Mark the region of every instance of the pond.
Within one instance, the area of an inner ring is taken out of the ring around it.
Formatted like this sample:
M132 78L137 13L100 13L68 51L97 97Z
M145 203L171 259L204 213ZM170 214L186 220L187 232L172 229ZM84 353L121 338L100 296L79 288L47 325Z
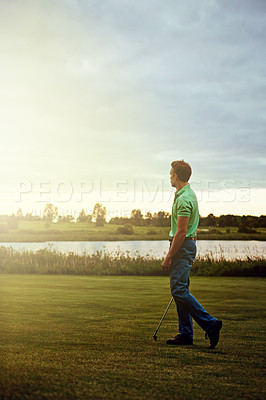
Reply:
M24 249L29 250L36 251L40 249L49 249L64 253L74 252L75 253L81 254L85 252L89 254L95 253L97 251L102 251L110 253L120 252L127 253L131 256L133 256L137 254L148 257L153 256L157 258L163 257L167 252L169 245L169 241L100 241L96 242L90 241L55 241L53 242L2 243L0 245L5 247L12 246L15 250L20 250ZM201 256L211 255L217 258L223 257L228 260L236 258L257 257L264 257L266 260L266 242L260 241L230 241L208 240L197 240L197 254Z

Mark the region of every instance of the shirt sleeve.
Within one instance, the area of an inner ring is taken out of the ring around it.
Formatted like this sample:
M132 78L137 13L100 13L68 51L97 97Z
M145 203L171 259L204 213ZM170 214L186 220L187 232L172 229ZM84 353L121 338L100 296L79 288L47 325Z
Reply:
M188 201L184 201L182 198L182 201L180 201L177 207L177 217L180 216L186 217L190 217L192 212L192 204Z

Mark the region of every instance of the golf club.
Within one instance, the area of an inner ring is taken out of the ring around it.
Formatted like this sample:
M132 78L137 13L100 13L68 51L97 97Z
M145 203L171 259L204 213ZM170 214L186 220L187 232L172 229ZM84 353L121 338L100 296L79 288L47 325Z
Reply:
M157 339L157 333L164 318L169 308L170 307L173 300L173 297L172 297L164 313L162 318L161 319L161 320L158 325L153 337L156 342Z

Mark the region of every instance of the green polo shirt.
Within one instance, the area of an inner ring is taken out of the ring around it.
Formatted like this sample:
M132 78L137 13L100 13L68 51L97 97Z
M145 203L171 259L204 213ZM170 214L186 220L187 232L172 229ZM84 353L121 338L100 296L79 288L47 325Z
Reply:
M190 187L190 184L186 184L180 191L176 191L173 205L172 209L171 220L171 229L169 235L173 238L177 231L177 218L180 216L189 217L189 220L186 237L195 237L197 228L199 221L199 215L198 204L196 196L194 192Z

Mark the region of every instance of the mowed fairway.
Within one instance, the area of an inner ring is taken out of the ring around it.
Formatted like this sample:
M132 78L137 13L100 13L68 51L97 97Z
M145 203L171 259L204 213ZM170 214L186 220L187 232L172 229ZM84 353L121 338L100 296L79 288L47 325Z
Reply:
M263 399L263 363L264 341L263 322L265 299L265 280L257 278L191 277L191 291L209 312L223 320L221 339L216 350L208 350L203 331L195 324L194 347L170 347L165 344L166 339L175 335L177 322L175 306L172 305L158 334L157 343L153 339L154 331L171 297L167 277L102 277L19 275L0 275L1 337L0 394L1 399L195 399Z

